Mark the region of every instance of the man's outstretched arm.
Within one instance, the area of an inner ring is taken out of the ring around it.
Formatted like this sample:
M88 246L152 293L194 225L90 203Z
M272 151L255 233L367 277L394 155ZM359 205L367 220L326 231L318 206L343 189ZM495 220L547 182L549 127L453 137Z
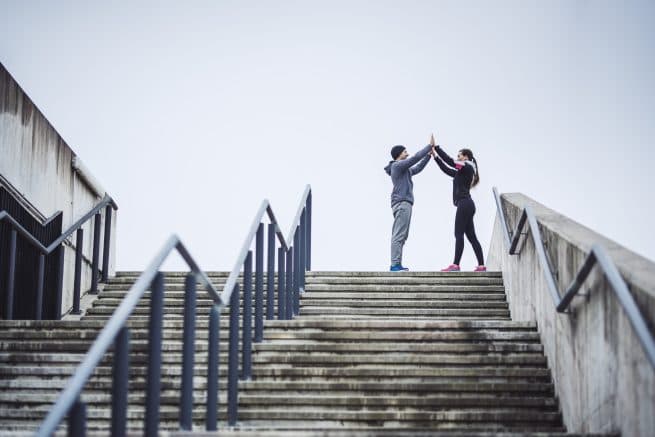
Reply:
M394 165L402 169L408 169L416 164L430 152L432 146L428 145L422 149L418 152L412 156L404 160L397 161Z
M426 166L430 159L430 155L427 155L421 159L418 164L415 165L410 168L410 174L415 175L421 172Z

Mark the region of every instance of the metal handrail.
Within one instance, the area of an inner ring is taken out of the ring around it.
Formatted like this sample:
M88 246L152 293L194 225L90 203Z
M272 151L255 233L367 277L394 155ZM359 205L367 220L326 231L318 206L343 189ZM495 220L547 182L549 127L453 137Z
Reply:
M311 186L307 185L304 191L298 206L297 211L291 226L286 242L292 242L298 229L300 224L301 218L304 208L307 203L311 203Z
M266 199L263 200L257 212L254 217L236 260L235 264L226 281L220 298L224 302L229 302L231 294L237 282L238 276L248 254L249 249L264 215L266 213L276 230L276 236L282 247L287 251L291 248L296 231L298 229L300 220L303 210L308 204L311 210L311 186L307 184L300 201L295 218L286 240L282 233L278 222L273 212L270 202Z
M185 261L197 279L204 283L209 294L216 304L222 305L217 291L205 273L198 266L178 236L172 235L157 253L151 262L126 294L122 301L98 336L78 367L37 432L38 436L49 436L53 434L58 426L71 409L79 397L86 383L105 354L110 348L136 306L159 273L159 269L171 252L176 249Z
M67 238L74 232L78 229L87 221L97 213L104 207L111 205L112 209L117 211L118 207L115 202L109 195L105 194L104 198L93 208L86 214L76 222L67 229L60 237L48 246L48 250L52 250Z
M0 212L0 221L8 221L17 231L23 237L38 250L45 255L51 254L65 240L74 232L82 226L87 221L107 205L111 205L114 210L118 210L118 207L113 199L109 195L105 195L101 202L93 208L86 214L72 225L59 237L46 247L39 241L7 212L4 210Z
M90 292L97 293L98 278L97 274L99 261L100 211L105 208L105 229L102 274L102 282L106 282L108 278L109 252L109 244L111 229L111 211L118 209L117 203L106 193L102 200L87 213L73 224L56 239L46 247L6 211L0 211L0 221L6 221L11 225L12 229L10 241L9 258L9 276L5 319L13 319L13 300L16 266L16 238L19 234L30 244L40 252L38 271L36 308L36 319L41 319L41 310L43 287L45 258L44 257L63 247L62 243L68 239L73 233L77 232L74 282L73 313L79 315L83 233L82 226L95 215L92 269L92 283ZM63 254L62 252L59 266L60 274L59 280L63 282ZM57 302L57 317L61 316L60 306L61 302ZM61 284L59 284L58 299L61 299Z
M110 347L114 344L114 363L112 397L112 435L124 435L127 413L127 379L129 372L129 331L125 323L150 286L150 310L145 428L145 435L157 435L159 411L159 387L161 376L161 351L164 289L163 276L159 269L169 254L176 248L191 270L185 282L183 361L180 408L180 429L192 430L194 348L196 308L195 283L201 279L214 303L210 315L208 330L207 408L206 428L209 432L217 429L219 316L221 308L229 305L229 341L227 385L227 423L233 427L238 419L239 335L241 330L241 379L250 379L252 360L252 278L255 273L255 343L263 340L263 279L264 227L262 220L266 213L271 221L268 227L268 290L266 318L273 319L275 242L276 235L280 243L278 262L278 319L290 319L299 313L299 294L307 264L310 234L308 217L311 217L311 189L308 185L301 201L300 218L293 236L294 244L287 244L268 200L263 201L250 228L235 267L226 281L223 291L220 295L207 276L199 267L177 236L170 238L126 294L121 303L96 339L38 431L38 436L50 436L68 413L69 433L84 433L87 406L80 400L83 388ZM243 265L243 325L240 324L240 289L237 279ZM254 238L256 248L254 273L251 246Z
M652 367L655 368L655 340L626 283L623 279L615 264L602 245L594 243L582 266L562 297L552 271L552 264L547 256L535 214L529 205L525 206L521 215L515 231L511 232L507 222L497 189L493 186L493 192L506 245L509 249L509 255L518 255L517 248L525 222L527 221L547 284L557 312L565 313L595 264L598 264L629 319Z
M264 199L254 217L251 225L236 260L235 264L226 281L221 294L221 302L229 302L231 294L236 284L242 267L251 245L252 241L265 214L267 214L272 224L275 225L277 238L283 248L288 251L288 246L280 229L279 225L268 200Z

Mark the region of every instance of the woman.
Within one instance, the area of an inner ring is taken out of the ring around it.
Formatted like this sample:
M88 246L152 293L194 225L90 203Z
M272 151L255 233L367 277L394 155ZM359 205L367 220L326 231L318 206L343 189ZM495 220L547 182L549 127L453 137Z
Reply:
M482 249L475 233L473 218L476 210L475 205L470 195L470 189L479 183L479 175L477 163L470 149L461 149L458 153L456 162L437 145L434 158L442 171L453 178L453 202L457 208L455 222L455 255L453 264L441 270L445 272L460 271L459 264L462 256L464 245L464 233L472 246L478 262L475 272L483 272L487 270L484 264Z

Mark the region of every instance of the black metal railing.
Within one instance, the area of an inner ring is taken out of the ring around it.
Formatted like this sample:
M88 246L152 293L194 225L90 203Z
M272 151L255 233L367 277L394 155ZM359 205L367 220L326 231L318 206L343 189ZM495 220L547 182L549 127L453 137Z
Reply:
M277 299L278 309L277 313L280 320L291 320L300 313L299 296L304 291L305 281L305 272L311 269L311 228L312 198L311 187L307 185L301 199L297 213L286 240L282 234L270 204L267 200L263 201L255 216L237 258L236 262L225 283L221 297L223 302L230 302L230 321L228 375L228 404L227 421L229 426L236 425L238 417L238 356L239 298L240 290L237 280L243 267L243 308L242 363L241 380L250 380L252 375L251 351L252 345L252 252L250 248L254 239L255 246L255 343L263 340L263 255L264 225L262 221L266 213L271 223L268 227L268 255L267 298L266 319L274 319L274 294L275 236L279 240L278 257L278 295Z
M64 257L64 241L76 231L74 282L72 314L80 314L81 278L82 269L83 233L82 226L93 217L94 221L93 230L94 228L92 259L92 281L90 293L98 293L98 281L107 282L108 276L110 251L111 225L112 210L117 210L118 206L110 196L106 195L102 201L72 225L59 237L46 247L6 211L0 211L0 220L8 223L11 227L8 254L8 275L5 312L4 318L8 320L13 319L16 269L17 265L16 251L18 234L22 237L40 253L37 271L38 276L35 306L35 320L41 320L44 282L44 275L45 257L57 250L61 251L59 255L59 277L57 287L57 293L58 305L61 305L63 281ZM99 269L100 230L102 219L100 211L105 208L104 244L103 249L102 270ZM61 317L61 311L57 310L57 318Z
M303 292L305 273L310 268L311 228L311 188L307 186L300 203L298 213L288 237L284 238L269 202L264 200L254 219L235 264L225 283L222 293L218 293L208 277L198 266L177 236L172 235L132 286L94 342L37 432L38 436L50 436L68 415L68 435L84 435L86 427L86 406L81 398L84 387L98 365L113 345L111 436L126 436L127 422L130 330L126 322L147 290L151 290L149 320L146 395L146 407L144 421L144 435L154 436L158 435L161 376L164 291L164 278L159 269L170 253L177 250L191 270L185 279L185 293L179 426L181 430L192 430L194 349L196 312L196 282L201 281L213 302L208 323L208 358L205 427L207 431L216 431L218 422L218 363L220 315L222 307L229 306L229 320L227 390L227 422L230 427L236 425L238 418L238 379L246 380L251 378L252 330L252 280L254 272L255 284L254 342L260 342L263 338L264 215L269 216L268 235L268 262L265 318L274 319L275 287L275 259L276 237L280 244L278 262L277 302L279 319L290 319L299 312L299 295ZM243 268L243 298L240 299L239 275ZM242 364L239 376L239 335L241 339ZM240 326L240 300L243 306L243 324ZM255 247L255 266L253 271L253 240ZM287 244L293 239L294 245Z
M655 369L655 340L644 318L626 284L616 266L601 244L594 244L574 279L562 296L552 269L552 263L547 254L536 217L530 206L526 205L520 216L516 229L512 232L508 226L497 189L493 187L493 192L504 237L505 243L510 255L516 255L520 252L517 249L526 221L534 242L535 249L556 309L559 313L566 313L573 299L590 273L594 265L598 264L625 312L643 347L651 366Z

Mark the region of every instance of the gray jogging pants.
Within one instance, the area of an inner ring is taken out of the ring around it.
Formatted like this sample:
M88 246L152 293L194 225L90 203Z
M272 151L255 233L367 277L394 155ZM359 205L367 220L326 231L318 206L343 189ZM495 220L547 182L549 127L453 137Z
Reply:
M412 204L406 201L402 201L392 206L392 208L394 219L392 230L391 247L391 266L401 264L402 260L402 252L404 244L408 237L412 211Z

